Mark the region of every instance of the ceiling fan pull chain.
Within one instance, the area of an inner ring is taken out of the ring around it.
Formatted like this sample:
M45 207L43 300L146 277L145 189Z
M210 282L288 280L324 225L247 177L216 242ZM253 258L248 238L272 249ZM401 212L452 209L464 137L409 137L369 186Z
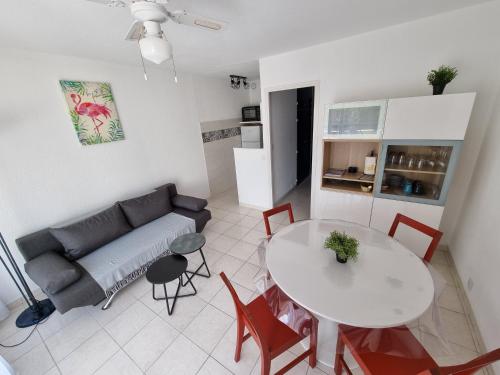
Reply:
M178 83L178 81L176 69L174 58L173 54L172 56L172 62L174 74L174 82L177 83Z

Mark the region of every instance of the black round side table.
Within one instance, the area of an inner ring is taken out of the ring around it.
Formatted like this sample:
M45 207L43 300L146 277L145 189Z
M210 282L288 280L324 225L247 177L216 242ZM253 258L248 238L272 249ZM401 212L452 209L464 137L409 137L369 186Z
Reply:
M199 251L203 261L201 265L194 271L185 271L192 275L188 277L188 282L196 275L208 278L212 275L211 274L207 264L205 258L202 248L205 245L206 241L205 237L201 234L197 233L192 233L178 236L171 244L169 249L175 254L185 255ZM207 274L201 274L199 271L204 267L206 268ZM184 286L188 283L187 282L182 285Z
M146 278L152 285L152 295L154 300L166 300L167 311L170 316L173 312L177 299L178 298L196 295L197 291L186 272L188 262L184 256L176 254L163 257L154 262L148 269L146 273ZM167 283L175 280L178 279L178 285L176 291L175 296L171 297L168 296L166 286ZM194 291L194 293L179 295L180 286L185 286L189 282ZM155 297L155 286L158 284L163 284L163 286L165 297ZM184 285L183 280L183 275L187 276L188 280ZM169 299L173 299L172 305L170 308Z

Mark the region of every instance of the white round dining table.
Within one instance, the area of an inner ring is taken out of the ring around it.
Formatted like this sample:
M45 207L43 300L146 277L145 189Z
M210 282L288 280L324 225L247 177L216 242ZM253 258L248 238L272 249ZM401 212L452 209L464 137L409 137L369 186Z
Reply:
M434 285L429 271L420 258L393 238L379 231L353 223L337 220L319 220L313 219L294 223L282 229L273 236L266 249L266 261L268 270L278 287L297 303L308 310L319 319L318 346L317 358L324 365L332 367L337 341L337 324L341 323L357 327L372 328L384 328L402 325L420 317L429 308L434 296ZM331 250L324 248L324 241L334 229L356 238L359 242L357 262L350 260L344 264L337 262L335 253Z

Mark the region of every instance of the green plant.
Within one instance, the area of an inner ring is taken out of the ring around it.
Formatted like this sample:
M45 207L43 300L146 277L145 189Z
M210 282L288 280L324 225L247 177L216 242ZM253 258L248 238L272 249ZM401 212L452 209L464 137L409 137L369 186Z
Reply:
M441 65L437 70L432 70L428 73L427 78L430 85L435 86L444 86L453 80L458 74L457 68L445 65Z
M338 231L333 231L325 241L324 247L330 249L334 251L340 259L345 260L350 259L357 260L358 255L358 251L359 241L353 237L349 236L344 232L342 233Z

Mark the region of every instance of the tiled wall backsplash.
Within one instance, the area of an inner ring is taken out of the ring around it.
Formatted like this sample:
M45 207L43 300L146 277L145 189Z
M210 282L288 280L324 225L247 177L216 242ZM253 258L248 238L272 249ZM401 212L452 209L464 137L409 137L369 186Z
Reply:
M236 186L236 178L233 147L241 147L241 131L239 123L240 119L229 119L225 120L201 122L201 133L204 145L204 150L210 189L212 195L220 193Z

